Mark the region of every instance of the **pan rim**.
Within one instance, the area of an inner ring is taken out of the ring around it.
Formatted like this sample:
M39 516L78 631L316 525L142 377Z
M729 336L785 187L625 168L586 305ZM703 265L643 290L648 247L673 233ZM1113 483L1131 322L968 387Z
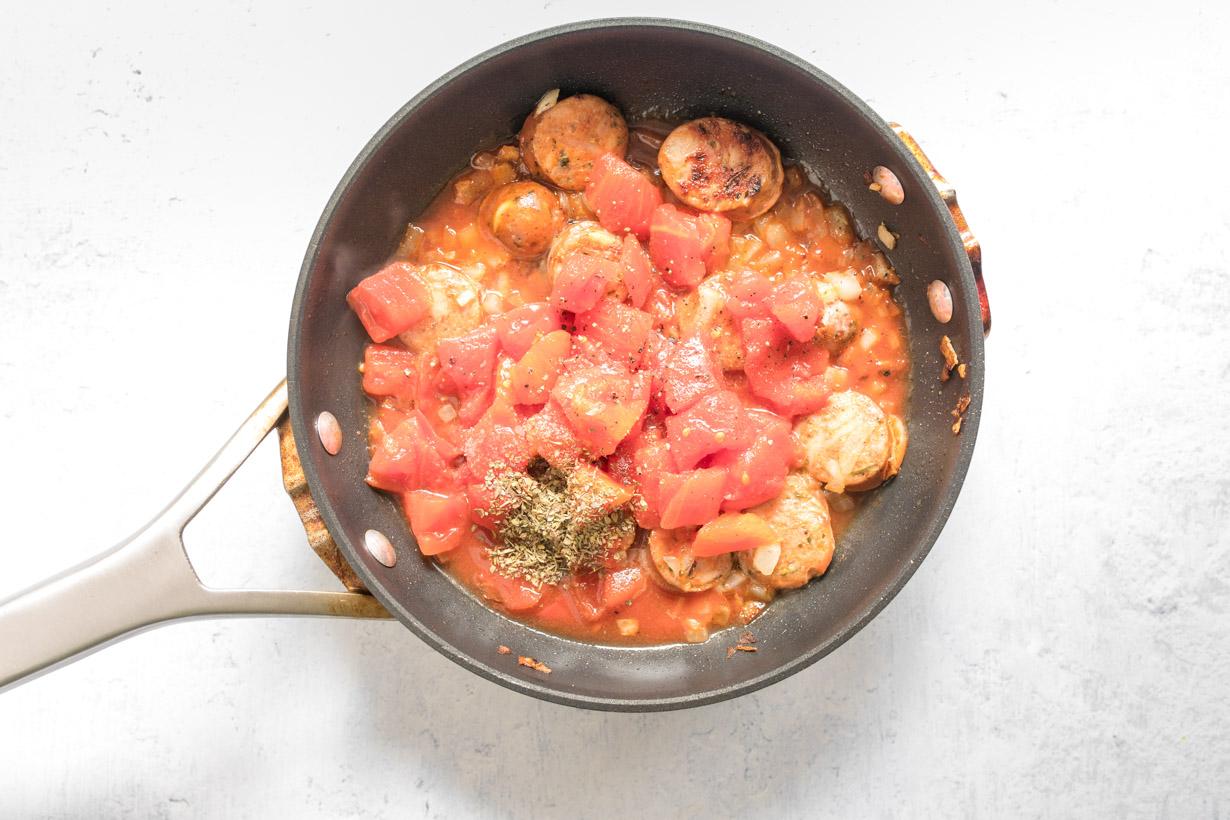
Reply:
M902 569L871 603L847 614L846 623L830 639L790 658L769 672L725 686L661 698L622 698L573 693L512 675L452 646L388 594L359 558L356 547L347 539L330 497L317 492L324 484L312 459L302 459L305 475L329 532L341 534L336 543L372 593L399 621L435 650L466 669L504 687L552 703L602 711L650 712L690 708L718 702L750 693L780 681L820 660L858 633L894 599L929 554L951 514L966 477L976 441L984 389L983 367L975 367L967 380L970 405L960 438L951 480L937 506L929 530L914 539L917 546ZM918 168L918 163L883 120L858 96L817 67L772 44L744 34L705 24L668 18L628 17L580 21L532 32L510 40L481 53L442 75L405 103L363 147L340 180L324 208L306 249L291 307L287 367L291 424L297 441L309 441L311 431L298 382L297 364L306 314L308 282L317 263L321 242L338 206L360 172L406 118L455 79L479 65L512 50L567 34L617 28L656 28L693 33L726 40L766 53L805 73L841 97L894 147L898 161ZM973 272L959 236L936 189L929 184L922 193L945 217L945 238L966 292L975 293ZM970 359L980 363L985 361L982 327L976 300L967 300L962 317L971 342Z

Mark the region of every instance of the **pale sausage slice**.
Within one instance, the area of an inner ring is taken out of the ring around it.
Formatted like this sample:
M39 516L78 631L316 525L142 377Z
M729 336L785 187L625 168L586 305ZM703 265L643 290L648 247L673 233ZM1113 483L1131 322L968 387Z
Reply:
M566 190L583 191L589 181L594 161L604 153L612 153L622 158L627 150L628 132L626 123L619 110L603 99L589 94L578 94L536 111L526 121L520 133L520 146L523 160L532 174Z
M749 511L762 517L775 531L781 540L777 544L738 553L739 565L748 575L773 588L784 589L803 587L811 578L825 573L832 559L835 545L828 505L817 481L805 472L794 472L787 476L786 483L779 497Z

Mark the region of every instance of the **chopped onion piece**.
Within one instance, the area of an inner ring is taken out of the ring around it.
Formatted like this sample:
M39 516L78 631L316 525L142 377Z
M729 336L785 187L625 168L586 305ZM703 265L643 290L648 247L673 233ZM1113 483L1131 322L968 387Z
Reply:
M752 563L755 570L763 575L771 575L780 561L782 549L780 543L772 543L757 548L753 554Z

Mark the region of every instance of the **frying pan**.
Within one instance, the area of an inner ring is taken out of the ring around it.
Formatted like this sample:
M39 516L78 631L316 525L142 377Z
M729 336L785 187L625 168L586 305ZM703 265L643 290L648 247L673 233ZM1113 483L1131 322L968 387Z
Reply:
M291 310L287 376L181 495L141 531L108 552L0 605L0 686L12 685L118 638L161 623L190 617L253 614L395 617L436 650L482 676L535 697L575 706L614 710L662 710L711 703L758 689L812 664L854 634L888 603L926 556L954 505L972 455L982 403L984 336L990 325L976 243L964 224L953 193L905 132L885 123L851 92L803 60L746 36L695 23L620 18L569 25L519 38L475 58L436 81L397 112L359 154L332 196L309 243ZM800 160L851 213L860 236L873 238L882 222L901 238L888 256L903 280L897 289L909 330L913 380L908 405L910 445L901 474L873 495L843 537L829 573L800 590L784 594L753 624L759 652L727 656L738 632L719 632L703 644L638 647L592 645L541 632L491 610L421 556L395 502L365 485L367 409L356 370L367 337L344 301L348 289L387 259L405 228L476 150L511 136L545 89L601 94L628 114L679 119L717 112L769 133L788 158ZM320 514L342 554L371 593L209 589L199 582L184 552L181 531L281 417L287 405L303 469ZM868 189L866 173L878 164L894 169L907 195L896 207ZM947 334L970 369L967 377L940 385L940 337ZM946 282L952 294L953 319L942 326L930 314L925 288L934 278ZM334 457L322 448L313 423L323 410L337 416L345 444ZM369 529L388 536L397 559L388 567L365 545ZM959 435L954 434L952 408L966 394L970 402ZM518 653L549 664L549 674L516 665ZM511 656L496 653L501 644L515 649Z

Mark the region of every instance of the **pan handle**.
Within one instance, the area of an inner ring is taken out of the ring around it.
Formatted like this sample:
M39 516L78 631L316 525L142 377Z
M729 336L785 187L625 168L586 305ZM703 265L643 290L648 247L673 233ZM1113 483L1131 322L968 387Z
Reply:
M212 589L202 584L190 563L182 539L183 530L267 435L287 409L287 385L283 380L179 495L143 528L116 547L64 573L0 603L0 692L103 646L156 625L187 618L234 615L296 615L389 618L383 607L370 595L352 592Z

